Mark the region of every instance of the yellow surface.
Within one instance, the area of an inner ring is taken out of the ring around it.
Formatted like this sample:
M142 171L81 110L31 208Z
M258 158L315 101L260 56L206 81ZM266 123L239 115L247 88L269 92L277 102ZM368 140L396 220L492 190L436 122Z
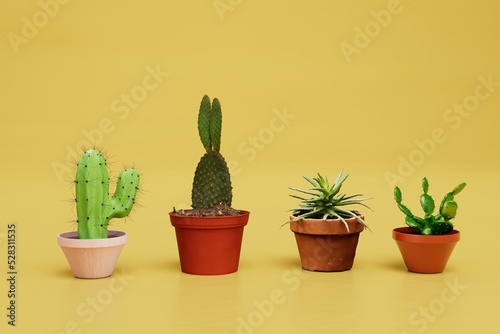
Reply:
M8 223L17 223L17 327L7 326L7 279L0 283L1 332L27 333L357 333L498 333L500 227L498 222L500 69L500 4L496 1L277 1L208 0L204 1L95 1L43 0L5 3L0 13L1 167L0 274L7 277L6 240ZM217 277L200 277L180 274L174 231L166 214L174 207L189 207L193 171L203 151L196 129L196 115L202 95L220 98L224 114L222 150L233 171L234 207L252 211L245 233L239 273ZM94 281L73 279L61 250L56 246L56 234L75 229L71 179L75 152L90 144L105 148L113 162L112 175L116 176L122 166L135 165L143 174L140 206L134 208L131 220L114 222L113 227L130 233L113 277ZM321 172L333 178L343 166L350 175L343 190L375 197L370 203L375 212L364 212L373 232L362 232L353 270L341 273L310 273L301 270L293 235L287 228L279 229L294 203L287 186L307 187L301 176ZM392 186L401 185L406 203L417 211L420 179L427 175L436 200L463 180L469 185L458 197L460 208L455 225L463 234L444 274L420 275L407 272L390 233L404 222L392 199Z

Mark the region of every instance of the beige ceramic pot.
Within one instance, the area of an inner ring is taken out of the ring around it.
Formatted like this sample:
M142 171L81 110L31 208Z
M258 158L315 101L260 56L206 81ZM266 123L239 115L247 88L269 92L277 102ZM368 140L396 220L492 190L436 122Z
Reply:
M330 272L350 270L353 266L359 235L364 229L364 225L358 222L356 218L345 219L349 227L349 233L344 224L338 219L329 219L325 220L317 219L303 219L296 221L291 220L290 228L295 234L296 241L303 269L314 271ZM295 218L292 215L290 219ZM363 215L359 216L364 219Z
M113 231L109 230L107 239L78 239L77 231L63 233L59 234L57 240L59 247L60 245L75 277L80 278L102 278L110 276L113 272L115 266L119 256L127 240L127 233L120 231Z

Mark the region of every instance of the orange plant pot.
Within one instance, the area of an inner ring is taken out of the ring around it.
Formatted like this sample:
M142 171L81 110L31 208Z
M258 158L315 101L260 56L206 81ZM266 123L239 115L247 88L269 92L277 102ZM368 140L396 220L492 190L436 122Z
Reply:
M454 248L456 244L460 239L460 232L456 230L451 231L450 233L438 235L421 235L418 230L408 227L403 227L399 228L395 228L392 233L393 237L396 242L408 270L412 272L430 274L443 272Z
M330 272L350 270L353 265L360 233L364 230L364 225L360 223L354 218L350 218L345 220L348 224L350 233L348 232L344 224L338 219L330 219L326 220L316 219L303 219L290 222L290 229L294 232L303 270ZM290 216L290 220L296 217ZM364 219L363 214L360 218Z
M109 230L107 239L78 239L78 234L76 231L63 233L59 234L57 238L58 245L61 247L75 277L80 278L102 278L110 276L113 272L115 266L121 252L127 240L127 233L120 231L113 231Z
M201 275L222 275L236 272L238 270L244 227L247 223L249 218L249 212L241 210L242 214L235 216L225 216L203 217L178 215L172 212L169 212L171 223L175 228L180 262L182 272L190 274Z

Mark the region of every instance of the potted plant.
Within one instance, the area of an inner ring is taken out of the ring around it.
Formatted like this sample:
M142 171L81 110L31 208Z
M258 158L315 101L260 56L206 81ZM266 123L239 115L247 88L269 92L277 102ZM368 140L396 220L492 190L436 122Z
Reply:
M361 202L370 198L358 198L361 194L348 195L340 193L341 188L348 175L342 176L342 169L331 186L328 179L319 174L315 179L304 175L304 179L312 185L312 189L306 190L289 187L293 190L312 197L306 198L292 194L290 196L300 200L300 205L293 209L289 221L285 224L290 223L290 229L294 232L302 266L305 270L328 272L350 270L353 266L359 235L367 226L363 216L359 211L348 210L346 206L358 204L370 208Z
M192 189L192 209L186 210L174 210L169 213L171 223L175 229L181 268L186 273L200 275L217 275L235 273L238 269L244 226L248 223L249 211L231 209L232 197L232 188L229 170L224 158L220 153L222 118L221 106L219 100L215 97L212 102L206 94L201 101L198 117L198 130L200 138L206 152L198 163L195 173Z
M121 251L127 240L126 232L108 230L109 221L114 218L122 218L128 216L131 211L136 198L140 177L138 171L133 168L123 169L118 178L115 193L109 199L109 180L105 157L97 149L90 149L85 152L78 161L75 181L75 200L77 211L77 231L62 233L58 235L57 241L64 253L75 277L82 278L103 278L111 275Z
M406 216L405 220L408 227L401 227L393 230L393 236L402 255L405 263L409 271L419 273L439 273L443 271L456 244L460 239L460 232L454 229L451 219L455 218L458 206L453 198L464 189L467 183L462 183L457 186L450 192L445 195L439 207L439 212L434 216L435 203L432 197L428 193L429 184L425 176L422 181L423 194L420 197L420 203L425 215L423 218L415 216L406 206L402 204L402 193L398 186L394 188L394 197L398 207Z

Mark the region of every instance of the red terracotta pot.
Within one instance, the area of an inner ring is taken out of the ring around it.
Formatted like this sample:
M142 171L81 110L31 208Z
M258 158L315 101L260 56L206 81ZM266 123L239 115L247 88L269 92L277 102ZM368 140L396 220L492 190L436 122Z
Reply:
M449 258L456 244L460 239L460 232L456 230L446 234L436 235L421 235L418 230L408 227L402 227L393 229L393 236L402 255L404 261L409 271L419 273L439 273L443 272L447 264Z
M181 269L184 273L199 275L219 275L233 273L238 270L241 247L244 227L247 223L249 218L249 212L241 210L242 214L235 216L200 217L179 215L172 212L169 213L171 222L175 228Z
M303 269L314 271L329 272L350 270L353 265L360 232L364 231L364 225L360 223L354 218L346 219L350 232L348 232L345 226L340 220L336 219L320 220L322 219L303 219L296 221L291 221L290 228L295 234L296 241ZM364 219L363 214L360 218ZM294 216L290 216L291 220Z

